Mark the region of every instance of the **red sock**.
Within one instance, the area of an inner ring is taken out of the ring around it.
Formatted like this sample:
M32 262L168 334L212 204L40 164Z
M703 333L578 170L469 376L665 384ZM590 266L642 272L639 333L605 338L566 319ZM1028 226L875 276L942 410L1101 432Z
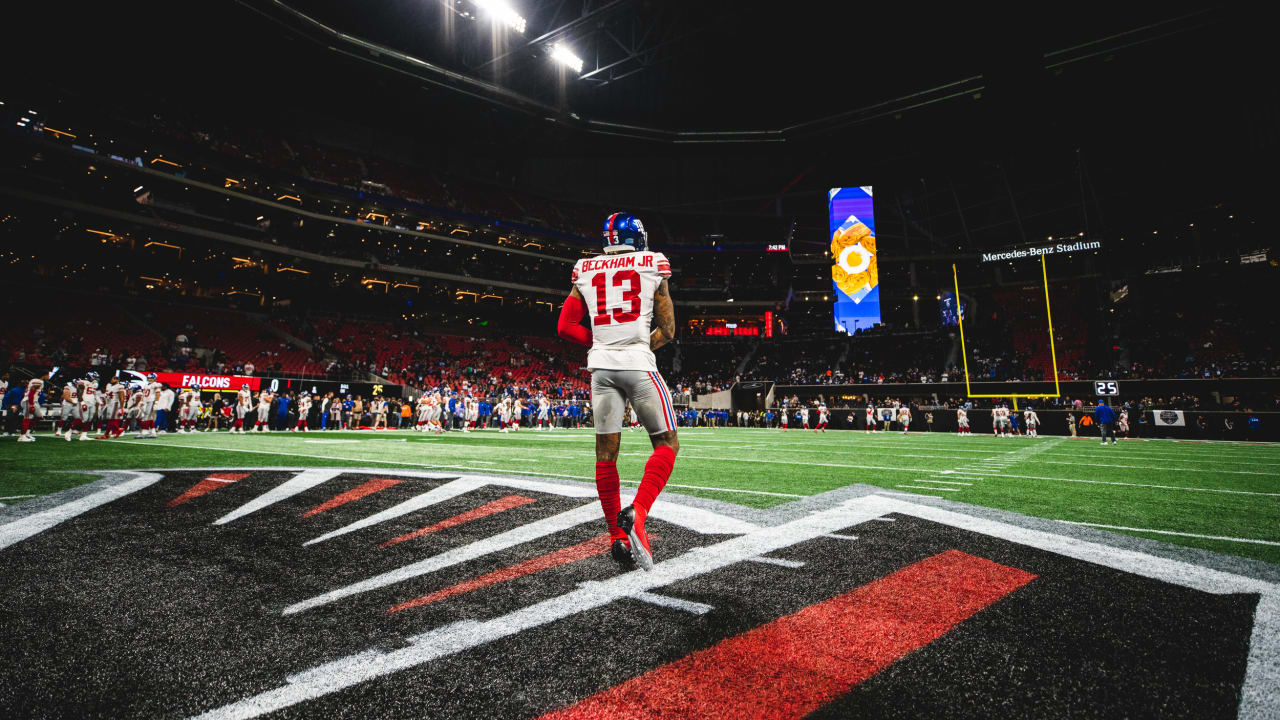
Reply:
M660 446L655 448L650 458L646 463L644 473L633 503L637 513L637 519L642 522L667 482L672 472L676 456L674 450L669 446Z
M611 539L625 539L626 535L617 525L616 518L621 509L620 498L620 479L615 462L598 462L596 464L596 484L599 498Z
M28 418L24 418L22 422L22 430L23 434L27 434L30 429L31 420Z

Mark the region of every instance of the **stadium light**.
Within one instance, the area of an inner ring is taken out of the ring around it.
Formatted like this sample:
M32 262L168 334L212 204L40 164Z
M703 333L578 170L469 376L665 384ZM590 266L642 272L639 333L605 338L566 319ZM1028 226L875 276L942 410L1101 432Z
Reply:
M583 65L582 59L578 57L566 46L558 41L552 48L550 57L554 60L575 70L576 72L581 73Z
M526 20L516 12L514 8L505 0L472 0L473 4L486 14L496 23L500 22L516 32L523 34L526 28Z

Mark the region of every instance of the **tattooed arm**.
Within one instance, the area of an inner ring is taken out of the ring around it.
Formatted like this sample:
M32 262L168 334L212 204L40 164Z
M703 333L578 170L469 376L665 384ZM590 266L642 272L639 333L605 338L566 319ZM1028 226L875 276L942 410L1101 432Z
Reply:
M669 292L668 281L664 278L655 293L653 319L654 328L651 333L650 343L652 351L658 349L674 338L675 334L675 320L673 303Z

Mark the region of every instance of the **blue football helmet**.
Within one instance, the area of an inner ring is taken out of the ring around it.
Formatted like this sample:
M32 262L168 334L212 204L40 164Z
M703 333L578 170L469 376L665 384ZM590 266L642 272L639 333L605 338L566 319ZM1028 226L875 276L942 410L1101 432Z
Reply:
M610 215L604 223L604 253L613 253L628 250L648 250L648 236L641 221L635 216L625 213L618 212Z

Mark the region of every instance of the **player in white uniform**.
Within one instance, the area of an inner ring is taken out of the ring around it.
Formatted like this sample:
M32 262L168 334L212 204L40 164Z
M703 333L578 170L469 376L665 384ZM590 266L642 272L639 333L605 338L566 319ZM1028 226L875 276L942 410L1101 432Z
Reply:
M270 408L273 400L273 395L268 391L263 390L259 392L256 407L256 421L254 427L254 432L271 432L268 424Z
M966 435L970 434L970 428L966 408L958 408L956 412L957 422L957 435Z
M510 398L505 398L497 405L497 410L500 427L500 432L505 433L509 433L513 406Z
M591 346L586 367L592 372L592 403L595 415L597 488L612 542L611 555L624 566L628 556L647 571L653 565L650 541L643 527L650 509L670 477L678 450L677 423L669 389L658 372L653 351L670 341L675 335L675 317L668 286L671 269L665 255L648 250L647 234L637 217L615 212L604 223L604 256L577 260L572 272L573 287L561 310L558 327L559 335L574 342ZM650 435L653 450L631 507L620 509L619 478L616 466L623 413L629 401ZM580 323L589 316L589 329Z
M188 388L179 393L177 400L179 424L178 433L189 433L196 432L196 424L199 418L201 407L199 388Z
M809 419L810 411L807 405L800 408L800 417L803 428L806 430L810 430Z
M78 440L83 441L90 439L90 432L98 420L99 396L98 390L99 378L98 373L90 371L80 383L79 398L79 423L77 427L80 433Z
M155 426L156 412L156 403L163 386L158 382L156 374L152 373L147 375L147 381L143 384L141 389L142 397L138 418L139 422L139 433L134 437L139 438L156 438L157 434Z
M235 416L231 427L229 433L242 433L247 432L246 423L252 408L253 402L252 394L248 384L243 384L237 394L234 411Z
M304 392L299 395L297 409L298 421L296 427L291 430L296 431L307 432L307 424L312 404L312 397L308 394ZM382 419L385 426L385 414Z
M1038 431L1039 421L1038 416L1033 409L1029 408L1024 411L1024 421L1028 437L1038 437Z
M550 404L545 397L540 395L537 401L537 427L539 431L545 430L550 421L549 410L550 412Z
M429 399L425 391L417 400L415 404L415 422L414 431L423 432L426 428L428 404Z
M1009 430L1009 409L1002 406L993 409L994 425L994 431L998 437L1010 437Z
M126 402L125 387L114 378L109 381L104 393L101 417L105 424L102 434L98 437L99 439L118 438L123 434L124 430L121 423Z
M1123 435L1127 439L1129 435L1129 421L1128 410L1122 408L1119 414L1117 425L1118 433Z
M790 418L791 410L784 405L780 409L779 417L781 425L781 429L785 432L788 428Z
M820 403L817 410L817 423L814 429L815 435L820 431L824 433L828 425L829 419L829 415L828 410L824 403Z
M902 428L902 433L907 434L909 430L909 426L911 421L911 413L908 406L904 405L899 408L898 415L898 420Z
M871 434L876 432L875 408L870 402L865 409L865 434Z
M61 402L59 419L54 425L54 435L65 436L66 440L71 441L75 426L79 425L79 379L72 379L65 384L61 392Z
M143 384L139 382L132 382L128 388L128 394L126 404L126 428L131 424L135 426L135 429L140 429L144 398L143 389Z
M51 374L47 372L42 375L31 379L28 383L20 404L22 415L22 433L16 440L20 442L33 442L37 439L31 433L31 426L44 416L44 410L40 403L40 395Z

